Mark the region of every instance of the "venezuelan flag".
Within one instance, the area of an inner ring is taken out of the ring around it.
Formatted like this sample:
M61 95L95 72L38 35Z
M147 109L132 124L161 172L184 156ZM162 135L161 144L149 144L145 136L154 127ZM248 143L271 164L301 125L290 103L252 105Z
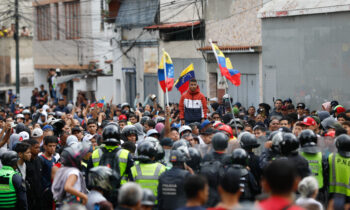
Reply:
M231 62L227 57L226 59L224 55L222 52L218 47L218 46L212 43L213 50L216 57L221 74L224 76L235 85L238 86L240 85L240 75L241 75L239 71L235 69L233 69Z
M226 58L226 64L228 71L230 75L229 77L226 77L228 80L232 82L235 86L239 86L241 83L241 79L240 81L241 74L237 69L233 69L232 63L231 62L229 58Z
M190 64L187 68L183 70L179 78L175 83L175 86L181 93L182 94L188 89L189 85L189 81L193 78L195 78L195 76L193 64Z
M103 97L97 102L97 106L100 108L104 108L103 107L106 103L105 104L105 99L106 97L105 96ZM96 103L92 103L90 106L90 107L94 107Z
M168 53L167 54L164 50L163 53L160 64L159 63L158 74L159 83L163 91L166 92L166 88L169 91L171 91L174 84L174 67L171 58ZM165 82L165 78L164 69L165 68L166 76L167 80ZM164 58L165 60L165 67L164 65Z

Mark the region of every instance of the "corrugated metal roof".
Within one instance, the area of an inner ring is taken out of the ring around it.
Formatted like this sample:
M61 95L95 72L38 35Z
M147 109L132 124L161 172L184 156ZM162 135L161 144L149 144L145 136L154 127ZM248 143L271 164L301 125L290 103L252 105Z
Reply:
M151 26L145 27L145 29L151 29L155 30L158 29L162 29L175 28L188 27L195 26L200 24L200 21L196 21L192 22L185 22L169 23L161 24L157 25L153 25Z
M263 6L258 13L258 17L261 18L280 17L287 16L308 15L313 14L328 13L346 11L350 11L350 0L271 0Z
M123 0L116 19L116 25L119 27L135 27L152 25L156 23L155 20L159 7L159 0Z
M261 46L218 46L221 51L226 52L257 52L261 52ZM212 47L210 46L206 46L204 47L199 48L196 50L202 51L206 51L210 52L212 51Z

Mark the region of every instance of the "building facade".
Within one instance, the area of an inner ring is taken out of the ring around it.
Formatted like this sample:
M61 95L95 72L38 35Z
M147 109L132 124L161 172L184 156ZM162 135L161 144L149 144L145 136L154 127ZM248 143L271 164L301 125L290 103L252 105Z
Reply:
M349 8L350 1L337 0L335 1L309 1L295 0L288 4L284 1L277 0L266 4L259 12L259 16L262 20L262 44L263 48L262 61L264 92L264 100L271 103L273 98L284 98L291 97L294 103L303 102L311 109L319 110L321 103L332 100L338 100L343 106L350 106L350 101L348 83L350 76L350 62L348 58L350 50L349 27L349 21L347 21L350 16Z

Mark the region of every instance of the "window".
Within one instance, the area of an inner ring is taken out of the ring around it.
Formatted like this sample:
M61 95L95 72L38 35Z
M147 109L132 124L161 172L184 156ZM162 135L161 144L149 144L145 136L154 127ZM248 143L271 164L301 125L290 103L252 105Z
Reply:
M46 40L50 40L51 38L51 24L50 19L51 21L50 6L48 5L44 5L46 6L42 6L36 7L37 17L37 38L39 41Z
M59 29L60 31L59 22L60 24L59 19L59 7L58 3L55 3L54 5L54 9L56 21L55 22L55 26L54 26L56 30L55 33L55 39L57 40L61 39L58 37L60 36L60 32Z
M76 1L72 2L68 2L64 4L65 8L65 25L66 39L79 39L81 35L81 25L80 20L81 22L80 13L80 3L79 1Z

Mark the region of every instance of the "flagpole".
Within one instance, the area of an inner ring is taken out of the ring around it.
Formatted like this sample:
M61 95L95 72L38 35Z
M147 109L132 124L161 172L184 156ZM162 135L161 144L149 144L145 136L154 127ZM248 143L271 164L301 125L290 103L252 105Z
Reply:
M163 50L163 63L164 69L165 81L166 97L166 103L168 107L169 105L169 100L168 93L167 80L166 65L165 51L163 47L162 52Z
M231 112L233 116L234 124L237 137L238 137L238 129L237 127L236 120L233 110L231 101L231 97L229 95L229 101ZM213 43L211 39L209 39L209 44L210 42L215 58L216 58L219 69L220 69L220 67L217 53L216 53ZM220 75L224 78L225 88L225 94L228 94L228 85L227 80L220 72ZM219 76L219 71L217 68L218 74Z

